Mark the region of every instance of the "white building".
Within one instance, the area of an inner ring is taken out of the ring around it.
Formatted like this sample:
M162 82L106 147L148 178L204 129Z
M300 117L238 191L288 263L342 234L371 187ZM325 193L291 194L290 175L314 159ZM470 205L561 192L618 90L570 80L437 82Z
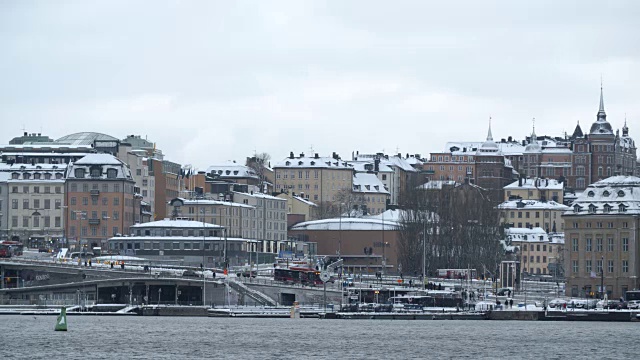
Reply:
M520 228L539 227L548 232L560 232L564 231L564 223L562 216L565 211L570 210L568 206L552 201L524 200L518 199L506 201L497 206L500 212L502 222L508 226Z
M1 164L0 170L11 176L7 180L7 232L9 238L17 238L26 245L35 247L44 246L53 242L60 241L64 238L63 206L65 194L64 185L67 165L61 164L17 164L11 165Z
M382 181L373 173L355 173L353 180L353 193L362 197L362 201L367 208L367 213L375 215L380 214L386 210L386 203L390 196L390 192L385 187Z
M287 238L287 200L265 194L257 193L249 193L233 192L233 201L255 207L256 211L257 233L255 239L270 241L285 241ZM269 247L271 245L265 244Z

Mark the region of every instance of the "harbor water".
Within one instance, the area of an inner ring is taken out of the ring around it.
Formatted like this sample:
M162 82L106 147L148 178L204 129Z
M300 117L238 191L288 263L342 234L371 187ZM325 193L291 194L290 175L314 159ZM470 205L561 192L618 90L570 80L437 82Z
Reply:
M509 358L539 359L544 358L636 358L640 348L637 338L640 323L491 321L442 321L277 319L211 318L187 317L124 317L68 316L68 332L54 332L55 316L0 316L0 328L3 345L0 349L0 359L287 359L376 359Z

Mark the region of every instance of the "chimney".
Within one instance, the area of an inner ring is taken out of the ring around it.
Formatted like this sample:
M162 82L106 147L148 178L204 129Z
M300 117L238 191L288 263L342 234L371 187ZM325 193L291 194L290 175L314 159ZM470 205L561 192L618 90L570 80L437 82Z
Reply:
M397 156L398 158L402 158L402 157L401 153L398 153Z
M304 153L300 153L300 158L302 158L306 155Z
M374 170L376 173L379 172L379 165L380 161L377 157L374 161Z
M509 136L508 138L508 142L512 142L513 139L512 136Z
M294 155L293 152L290 152L289 158L292 159L294 159Z
M25 132L24 131L23 136L28 136L28 134L29 133Z
M319 159L319 154L317 153L315 153L314 156L315 159Z
M521 174L519 177L518 183L518 187L522 187L523 183L523 178Z

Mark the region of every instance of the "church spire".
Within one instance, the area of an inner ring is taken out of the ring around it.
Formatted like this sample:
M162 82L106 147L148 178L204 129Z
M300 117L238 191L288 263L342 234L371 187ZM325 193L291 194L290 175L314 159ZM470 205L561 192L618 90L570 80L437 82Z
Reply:
M606 121L606 115L604 107L603 93L602 78L601 80L601 86L600 101L599 108L597 116L597 120L600 121Z
M535 117L533 117L532 121L533 127L531 135L531 141L532 143L536 141L537 141L537 136L535 132Z
M487 138L487 141L493 141L492 133L491 128L491 116L489 119L489 126Z

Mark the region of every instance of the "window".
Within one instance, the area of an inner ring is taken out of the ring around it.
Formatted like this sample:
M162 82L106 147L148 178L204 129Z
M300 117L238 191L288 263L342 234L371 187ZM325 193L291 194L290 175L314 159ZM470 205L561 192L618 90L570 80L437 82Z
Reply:
M18 216L12 216L12 227L14 228L18 227Z
M585 263L585 268L586 272L590 274L592 271L592 260L586 260Z
M612 260L608 260L608 271L609 273L613 273L614 271L614 261Z
M45 186L44 189L44 193L47 194L51 193L51 187L49 186Z
M622 271L623 273L627 273L629 269L628 260L622 260Z
M27 216L23 216L23 227L27 227L28 229L29 225L29 217Z
M50 209L51 207L50 202L52 201L49 199L45 199L44 202L44 209Z
M87 197L83 197L82 200L82 204L86 206L87 204L88 206L88 199Z
M572 260L572 270L574 274L577 274L579 270L578 260Z
M629 248L629 239L627 238L622 238L622 251L624 252L628 252Z
M56 210L57 210L61 209L61 200L59 199L55 199L55 205L54 205Z
M607 251L612 252L614 251L614 239L611 237L610 236L607 240Z
M601 238L597 238L596 241L596 251L598 252L602 252L603 250L603 239Z
M118 197L114 197L113 200L113 205L115 206L119 206L119 199Z
M117 211L113 211L112 219L114 220L118 220L119 218L119 212Z
M602 273L603 269L603 260L597 260L597 269L596 267L597 273Z
M81 168L77 168L79 169L75 169L74 174L75 177L78 178L84 178L85 174L85 170Z
M111 179L115 179L117 176L117 169L108 169L107 172L107 178ZM138 171L140 170L139 168Z
M578 240L577 238L573 238L572 241L572 251L577 252L578 252Z
M76 197L71 197L70 201L70 205L76 205Z
M16 199L12 199L12 209L18 209L18 200Z
M60 216L56 216L54 220L54 227L58 228L61 227L61 218Z
M108 198L106 197L102 197L102 205L104 206L108 206Z
M536 262L539 263L540 263L540 256L536 256Z
M29 209L29 200L27 199L23 199L23 209Z
M34 199L33 203L34 205L33 209L40 209L40 199Z
M23 193L29 193L29 187L27 186L23 186Z

